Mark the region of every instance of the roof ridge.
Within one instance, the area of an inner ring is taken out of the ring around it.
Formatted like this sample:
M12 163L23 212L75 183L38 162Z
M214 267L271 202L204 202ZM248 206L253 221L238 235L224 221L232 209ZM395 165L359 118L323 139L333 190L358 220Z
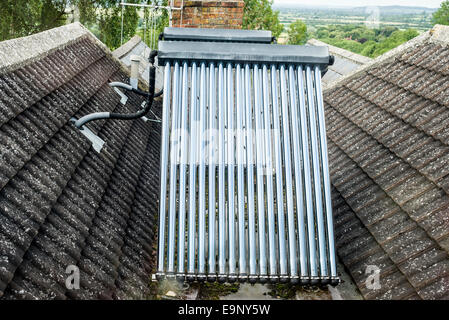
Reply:
M35 34L29 36L12 39L0 42L0 74L12 71L30 62L43 58L58 49L74 42L87 35L89 31L79 23L71 24L48 30Z
M448 45L449 43L449 26L447 25L436 24L429 32L432 37L431 40L438 43Z
M119 64L123 72L129 76L130 72L126 65L116 57L106 45L102 42L90 31L79 22L75 22L70 24L48 30L28 36L4 41L0 43L0 75L6 73L13 71L25 65L45 57L57 50L60 49L85 37L89 39L95 44L99 46L105 53L109 57Z
M118 58L119 59L126 55L142 41L141 37L138 35L134 35L131 39L112 52L114 56Z
M314 39L310 39L307 43L316 46L326 46L329 48L329 52L333 54L349 60L356 63L356 64L363 65L368 63L372 61L374 59L355 53L348 50L337 47L329 44L320 40L313 38Z

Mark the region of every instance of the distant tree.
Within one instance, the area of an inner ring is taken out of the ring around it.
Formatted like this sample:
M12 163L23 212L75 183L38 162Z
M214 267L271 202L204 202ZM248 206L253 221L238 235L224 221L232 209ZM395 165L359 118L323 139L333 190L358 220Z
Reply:
M0 41L29 35L63 25L66 21L66 10L69 0L0 0Z
M122 1L118 0L71 0L71 3L78 8L80 15L80 22L86 26L104 43L111 49L115 49L121 45L121 35L122 9L120 5ZM125 42L135 35L137 29L139 18L137 8L133 7L125 7L123 11L123 40ZM127 3L138 3L143 2L136 0L128 0ZM145 3L152 3L152 1L150 0Z
M298 19L289 26L288 33L288 43L298 45L305 44L307 40L307 27L305 23L301 20Z
M111 49L115 49L121 45L121 29L122 15L121 0L72 0L72 3L79 9L80 15L80 22L86 26L103 42ZM134 7L125 7L123 11L123 42L127 41L137 33L149 44L152 30L149 29L150 21L149 9L145 7L143 14L143 19L140 18L138 9ZM164 27L168 26L168 14L166 10L161 10L156 21L156 42L157 37ZM156 4L165 5L169 4L167 0L148 0L144 1L136 0L128 0L127 3ZM137 32L139 24L143 25L146 21L148 26L146 36L143 29Z
M317 29L316 34L317 38L328 38L329 36L329 31L328 29L324 27L321 27Z
M72 4L73 6L78 8L79 12L79 19L82 24L87 27L91 27L95 25L97 21L97 10L101 9L101 7L103 3L103 1L88 0L72 0Z
M273 11L272 6L273 0L244 0L245 5L244 9L243 22L243 29L262 30L268 30L272 31L273 36L277 37L284 31L284 26L280 23L278 11Z
M441 3L441 7L433 14L433 17L432 22L435 24L449 25L449 0L448 0Z
M140 30L136 33L149 45L151 44L151 39L156 39L156 46L157 46L159 34L163 32L164 28L169 26L169 15L167 10L161 10L158 15L156 19L156 26L155 30L150 29L151 19L150 13L150 9L146 8L144 10L144 15L143 19L139 22L139 26ZM146 31L146 35L145 32L145 20L147 26Z
M371 40L369 41L368 41L363 44L363 48L361 52L359 53L361 54L368 57L372 57L376 48L377 44L375 41Z
M382 29L380 29L380 34L386 36L384 37L389 37L392 33L400 29L396 28L398 27L386 26Z
M111 49L114 49L121 45L121 29L122 15L121 0L0 0L0 41L29 35L49 29L61 26L67 23L73 22L73 18L68 21L70 10L79 11L79 21L88 28L103 42ZM136 34L139 21L138 9L133 7L126 7L123 11L123 42L127 41ZM165 9L157 20L157 36L168 23L168 15ZM154 3L167 4L167 0L149 0L145 1L137 0L128 0L127 3L145 3L149 4Z
M419 34L417 30L413 29L401 30L396 27L384 27L377 29L370 29L363 25L329 25L320 27L314 32L309 32L311 37L315 37L320 40L327 43L350 51L374 58L396 47L401 44L410 40Z

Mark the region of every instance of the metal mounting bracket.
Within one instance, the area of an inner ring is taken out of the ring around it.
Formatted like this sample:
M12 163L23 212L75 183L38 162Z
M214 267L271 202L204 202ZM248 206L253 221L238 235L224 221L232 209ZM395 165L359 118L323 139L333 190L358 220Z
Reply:
M121 98L120 102L124 105L127 103L128 97L122 92L117 88L115 86L114 91L118 93Z
M103 140L92 131L86 126L84 125L79 129L82 134L92 143L92 146L96 152L100 153L105 143L105 141ZM74 122L78 119L72 118L71 117L70 121Z

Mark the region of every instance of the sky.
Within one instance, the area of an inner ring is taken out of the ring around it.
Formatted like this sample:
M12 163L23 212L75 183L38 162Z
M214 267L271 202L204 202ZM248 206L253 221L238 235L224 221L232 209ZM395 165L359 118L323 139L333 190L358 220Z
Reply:
M438 8L443 0L378 0L375 1L371 0L316 0L312 1L308 0L274 0L274 5L306 5L310 6L312 4L318 6L330 6L334 7L339 6L354 6L358 7L363 6L389 6L393 5L410 6L428 7L433 8Z

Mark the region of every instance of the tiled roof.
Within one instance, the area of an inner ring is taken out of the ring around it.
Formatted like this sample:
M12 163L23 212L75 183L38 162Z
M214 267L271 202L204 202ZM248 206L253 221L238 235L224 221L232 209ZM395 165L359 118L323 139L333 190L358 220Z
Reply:
M142 98L131 94L125 106L120 103L120 97L108 85L108 81L128 81L129 76L120 62L80 24L73 24L28 37L0 43L0 291L0 298L119 298L142 297L148 288L153 250L154 229L156 216L160 134L159 124L141 121L96 121L87 125L107 143L100 154L95 151L88 140L70 123L70 118L97 111L135 112L141 106ZM81 289L67 290L65 283L67 277L66 268L70 265L79 266Z
M364 66L354 73L339 80L324 92L330 167L333 190L337 248L339 257L351 274L365 298L386 299L449 299L449 66L448 27L436 26L433 30L422 35ZM365 271L368 265L374 265L380 268L380 289L374 290L367 288Z
M359 68L364 65L371 62L373 60L371 58L360 55L325 43L316 39L310 39L307 44L315 46L327 46L329 49L329 53L335 57L335 61L334 64L328 67L328 71L326 73L322 78L323 86L325 87L331 84L337 80L341 77L352 73Z

